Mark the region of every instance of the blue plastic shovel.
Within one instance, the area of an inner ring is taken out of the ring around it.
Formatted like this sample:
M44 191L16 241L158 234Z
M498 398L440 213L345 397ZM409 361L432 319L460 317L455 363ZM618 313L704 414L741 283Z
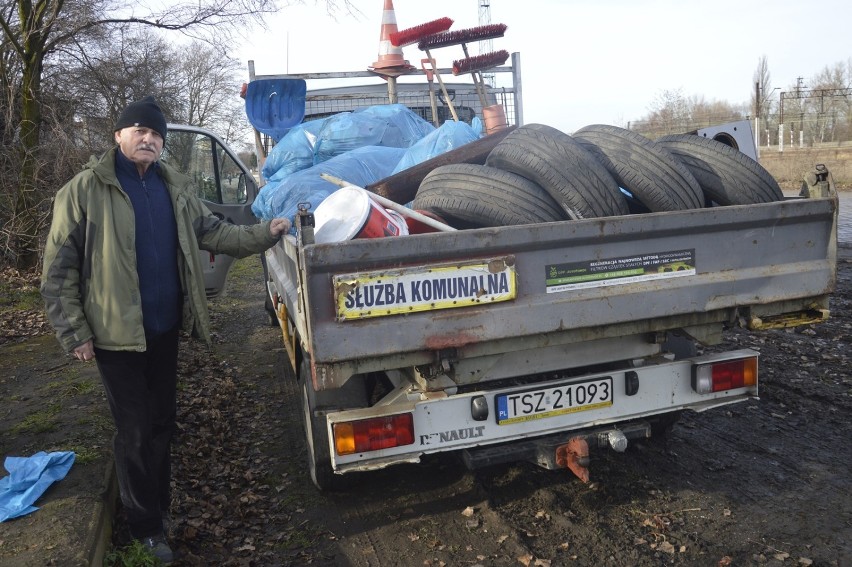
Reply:
M255 129L270 136L277 142L286 134L288 130L302 121L305 113L306 83L305 79L258 79L248 83L245 99L246 113L249 121Z

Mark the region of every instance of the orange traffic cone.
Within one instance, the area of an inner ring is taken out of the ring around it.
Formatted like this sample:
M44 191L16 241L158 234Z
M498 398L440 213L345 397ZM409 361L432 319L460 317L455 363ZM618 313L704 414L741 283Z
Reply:
M390 40L391 34L398 31L394 9L392 0L384 0L384 6L380 37L380 42L378 59L371 67L372 70L379 74L386 76L396 76L410 72L414 67L403 57L402 48L393 45Z

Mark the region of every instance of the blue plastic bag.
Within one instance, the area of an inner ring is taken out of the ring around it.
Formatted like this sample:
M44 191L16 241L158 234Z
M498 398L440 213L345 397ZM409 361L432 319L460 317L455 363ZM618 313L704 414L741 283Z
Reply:
M39 509L33 505L52 483L63 479L72 466L76 455L71 451L50 453L40 452L30 457L7 457L3 465L10 474L0 480L0 522L28 514Z
M481 134L481 122L476 119L475 124L479 129L464 122L448 121L410 147L397 166L393 173L396 173L470 142L479 138Z
M288 132L271 150L261 171L264 178L271 181L279 180L294 172L311 167L314 163L314 148L318 135L324 124L325 120L321 119L303 123L291 128Z
M337 114L326 119L324 124L318 135L314 149L314 164L319 163L357 148L368 146L380 146L400 148L408 148L436 129L434 126L402 104L377 105L362 109Z
M402 148L368 146L355 149L304 170L291 174L279 182L271 182L264 186L252 205L252 211L257 217L267 220L274 218L288 218L295 226L295 216L299 203L310 203L312 210L316 209L320 202L337 189L337 185L323 179L320 175L326 173L357 186L363 187L390 175L406 150ZM295 228L291 232L295 234Z

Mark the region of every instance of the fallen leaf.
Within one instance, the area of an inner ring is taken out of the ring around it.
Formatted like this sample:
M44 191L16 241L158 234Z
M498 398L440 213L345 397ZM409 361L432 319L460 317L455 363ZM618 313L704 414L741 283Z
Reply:
M497 538L497 543L500 544L504 543L508 538L510 536L506 535L501 535L501 536Z
M728 556L724 556L724 557L720 559L718 563L718 567L725 567L730 566L732 562L732 558Z
M536 559L534 565L537 567L551 567L552 560L540 559Z
M780 552L776 554L775 553L774 557L776 560L783 561L790 557L789 553L784 552Z
M675 548L670 542L664 541L659 546L660 551L670 554L674 554L675 552Z
M798 561L799 564L807 567L813 564L813 560L812 560L808 558L800 557Z
M530 567L529 566L533 559L533 556L528 554L529 555L518 556L517 560L526 567Z
M468 517L469 517L473 516L474 512L474 508L469 506L462 511L462 515Z

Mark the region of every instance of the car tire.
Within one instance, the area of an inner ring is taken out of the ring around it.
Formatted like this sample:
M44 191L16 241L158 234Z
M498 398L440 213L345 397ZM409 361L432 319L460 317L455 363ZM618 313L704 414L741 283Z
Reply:
M312 482L320 491L339 491L347 489L354 484L356 473L336 474L332 468L328 431L326 421L323 416L317 416L315 411L318 406L316 393L311 382L310 357L302 356L298 377L302 415L302 421L306 439L308 468Z
M570 136L552 127L540 124L529 124L516 129L491 150L485 164L520 175L538 184L564 209L566 218L576 219L628 215L627 203L614 179L592 155Z
M697 180L707 199L721 205L741 205L761 203L783 200L783 192L775 179L760 164L741 152L719 141L694 135L685 134L664 136L656 141L682 162Z
M589 125L574 133L574 138L593 154L614 178L619 186L627 190L652 212L694 209L704 207L704 195L697 181L686 167L667 150L646 137L628 130L608 125Z
M563 210L539 185L519 175L488 166L464 163L441 166L431 171L421 182L412 208L426 210L447 220L448 224L456 228L474 228L519 225L558 221L564 219Z

